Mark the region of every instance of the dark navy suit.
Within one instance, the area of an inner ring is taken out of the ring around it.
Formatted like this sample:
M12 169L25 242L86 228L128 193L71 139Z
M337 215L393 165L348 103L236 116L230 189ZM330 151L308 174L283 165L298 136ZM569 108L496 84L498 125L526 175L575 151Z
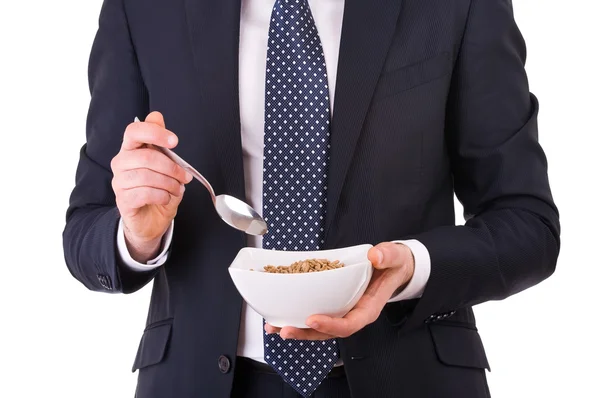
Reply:
M346 0L331 135L331 151L325 248L412 238L420 240L431 255L431 276L421 299L388 304L377 321L341 342L341 353L353 398L396 397L488 397L485 373L488 363L476 326L471 306L490 300L500 300L538 283L553 274L559 250L559 218L548 185L546 158L537 141L537 99L530 93L524 67L526 47L512 16L511 0ZM205 189L195 182L189 185L175 221L175 233L168 264L150 273L132 273L119 263L115 242L119 215L111 185L110 160L118 153L125 128L137 115L142 118L154 109L163 112L168 128L180 136L179 154L197 167L213 183L216 191L245 199L238 98L238 48L240 0L105 0L89 66L91 102L87 126L87 143L82 149L63 238L66 262L73 275L92 291L132 293L154 279L148 318L134 366L139 371L138 398L178 397L228 398L232 387L242 302L226 270L247 237L220 221ZM465 206L466 226L454 226L454 192Z

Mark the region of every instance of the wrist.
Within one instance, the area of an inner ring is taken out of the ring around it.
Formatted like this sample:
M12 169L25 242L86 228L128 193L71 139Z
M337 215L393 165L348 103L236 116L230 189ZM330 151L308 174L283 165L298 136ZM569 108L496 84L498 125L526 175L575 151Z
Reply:
M403 259L404 257L404 263L402 267L404 270L404 282L399 286L398 291L402 290L409 284L412 279L414 275L415 269L415 258L413 253L410 247L401 243L396 243L401 247L404 252Z
M401 286L391 298L389 302L395 302L420 298L423 294L429 278L431 270L431 263L429 253L426 247L420 241L413 239L407 240L393 242L404 246L399 246L402 259L398 262L401 274L398 285Z
M159 253L162 240L162 236L152 239L140 239L133 236L126 226L124 228L124 234L126 246L131 258L137 262L144 264L156 257Z

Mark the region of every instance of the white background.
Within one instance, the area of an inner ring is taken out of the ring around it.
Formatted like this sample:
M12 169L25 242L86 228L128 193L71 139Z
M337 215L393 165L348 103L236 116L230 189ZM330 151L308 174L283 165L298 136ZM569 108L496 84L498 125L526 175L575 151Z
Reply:
M144 325L150 290L149 286L132 296L91 293L71 277L63 261L61 233L80 148L84 141L85 121L89 98L87 87L87 63L101 4L101 0L0 1L0 156L2 225L0 279L0 397L133 397L136 377L130 370ZM545 282L508 300L477 306L478 324L492 368L489 381L493 397L597 397L600 372L598 323L600 264L598 257L600 216L598 191L600 116L600 12L594 0L514 0L515 14L529 48L528 68L531 90L541 99L540 140L549 158L551 185L563 220L562 249L556 274Z

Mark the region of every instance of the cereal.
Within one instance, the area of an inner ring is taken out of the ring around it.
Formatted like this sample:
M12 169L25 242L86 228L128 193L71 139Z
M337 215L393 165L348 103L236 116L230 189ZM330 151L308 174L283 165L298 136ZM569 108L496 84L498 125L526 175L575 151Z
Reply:
M332 261L325 259L307 259L305 260L298 261L288 266L278 266L268 265L264 267L264 271L268 273L302 273L319 272L341 268L345 265L338 260Z

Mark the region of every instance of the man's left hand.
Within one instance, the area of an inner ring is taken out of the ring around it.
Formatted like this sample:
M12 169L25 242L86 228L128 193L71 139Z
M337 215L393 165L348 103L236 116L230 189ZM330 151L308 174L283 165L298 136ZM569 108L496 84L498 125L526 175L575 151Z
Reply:
M323 315L314 315L308 318L306 322L309 329L302 329L291 327L277 328L269 324L265 324L265 331L270 334L278 332L283 339L310 340L325 340L338 337L345 338L355 333L376 320L387 302L398 290L404 288L410 281L414 272L414 257L409 247L398 243L384 242L370 249L367 256L375 269L369 285L364 294L353 309L342 318L334 318Z

